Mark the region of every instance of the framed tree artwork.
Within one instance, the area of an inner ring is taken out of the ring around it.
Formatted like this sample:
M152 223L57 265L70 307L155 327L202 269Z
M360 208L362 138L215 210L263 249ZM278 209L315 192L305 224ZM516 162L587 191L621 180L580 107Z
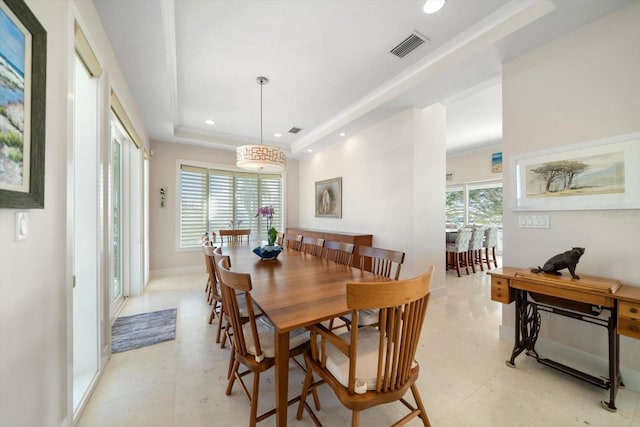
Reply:
M640 188L637 184L640 180L640 134L636 133L607 138L569 146L564 146L540 152L526 154L514 158L515 202L514 210L575 210L618 209L640 209Z
M0 0L0 208L44 208L45 121L46 93L46 31L26 5L23 0Z

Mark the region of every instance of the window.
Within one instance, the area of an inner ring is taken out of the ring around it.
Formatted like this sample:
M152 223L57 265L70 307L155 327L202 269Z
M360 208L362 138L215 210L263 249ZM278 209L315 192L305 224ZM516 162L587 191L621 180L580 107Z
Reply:
M446 221L447 227L454 226L460 227L466 224L476 224L494 226L498 226L498 244L497 249L498 253L502 253L502 225L503 191L502 184L499 180L490 182L478 182L452 186L447 188L446 195Z
M446 224L455 224L459 227L465 223L465 212L464 191L464 187L451 187L447 189L446 196Z
M486 183L479 183L477 184L469 184L468 189L468 223L473 224L479 224L497 226L502 227L502 223L503 191L501 183L488 184Z
M260 217L255 217L259 207L269 205L275 208L273 226L281 231L283 224L283 182L281 175L272 175L211 169L183 164L180 164L180 248L200 246L202 233L227 229L251 229L254 236L267 235L266 222Z

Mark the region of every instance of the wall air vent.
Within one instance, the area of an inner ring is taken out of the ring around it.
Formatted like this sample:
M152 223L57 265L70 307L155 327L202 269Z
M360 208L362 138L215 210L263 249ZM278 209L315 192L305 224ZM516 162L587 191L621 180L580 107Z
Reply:
M393 54L401 58L402 58L424 43L430 41L419 32L415 31L390 51Z
M287 132L294 134L295 134L299 133L302 129L297 127L293 127Z

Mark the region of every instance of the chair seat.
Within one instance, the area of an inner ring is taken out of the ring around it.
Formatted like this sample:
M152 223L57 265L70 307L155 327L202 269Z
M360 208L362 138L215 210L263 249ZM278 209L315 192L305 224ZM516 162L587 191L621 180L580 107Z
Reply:
M255 319L256 329L257 327L258 337L264 357L271 358L275 358L274 343L274 327L265 315ZM310 332L303 328L299 328L290 332L289 349L293 349L309 341ZM250 322L243 325L243 330L248 353L257 356L256 348L253 341Z
M446 245L446 251L449 252L458 252L458 250L455 243L450 243ZM463 251L461 252L466 252L466 249Z
M364 327L357 330L358 334L356 372L355 376L356 380L356 387L355 392L358 394L363 394L368 390L376 390L377 369L379 342L380 337L378 329L373 327ZM330 344L326 348L327 357L326 362L326 368L344 387L348 387L349 371L349 358ZM349 340L351 332L347 332L340 335L341 339ZM417 362L413 361L412 368L417 367Z
M367 309L363 310L359 310L358 321L358 326L364 326L377 325L379 321L379 309ZM350 313L342 317L347 323L352 323L351 315Z

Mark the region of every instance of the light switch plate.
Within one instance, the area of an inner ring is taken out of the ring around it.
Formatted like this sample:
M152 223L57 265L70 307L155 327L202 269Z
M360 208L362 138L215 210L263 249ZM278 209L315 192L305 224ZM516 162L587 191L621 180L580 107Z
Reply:
M16 212L16 234L15 238L17 242L26 240L28 236L28 212Z

